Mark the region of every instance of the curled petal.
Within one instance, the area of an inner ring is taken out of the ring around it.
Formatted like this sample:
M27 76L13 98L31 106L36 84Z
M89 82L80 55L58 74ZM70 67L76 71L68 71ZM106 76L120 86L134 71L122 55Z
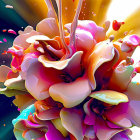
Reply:
M90 94L90 97L94 98L103 102L114 105L118 105L120 103L124 102L128 102L128 99L126 95L122 93L114 91L108 90L103 90L101 91L92 92L94 93Z
M45 67L50 68L50 67L60 70L62 70L68 66L70 62L76 60L78 57L78 60L81 58L82 52L78 52L76 53L69 59L64 60L60 61L51 61L47 60L47 58L43 55L41 55L38 59Z
M95 137L95 132L93 126L89 126L86 128L85 135L86 137L90 139L94 139L96 136Z
M59 35L59 29L57 24L56 19L52 18L47 18L43 20L38 23L36 29L39 33L40 32L45 35L51 38L52 38Z
M20 77L22 76L19 76L16 78L9 79L5 81L4 85L8 87L6 88L13 89L26 91L25 86L25 81Z
M115 134L123 130L119 129L112 129L110 128L106 125L104 120L98 117L96 121L96 125L94 126L95 132L99 140L108 140L112 138Z
M94 75L96 71L103 63L108 62L112 60L115 54L114 48L112 43L108 41L103 41L105 42L98 43L93 50L90 56L89 57L88 72L88 77L90 81L92 88L93 89L97 88L96 87L96 83Z
M60 109L58 108L52 108L48 109L37 114L37 117L41 120L50 120L54 119L59 118Z
M109 110L108 109L105 113L106 118L113 123L121 127L127 128L132 126L132 124L129 118L128 109L128 104L130 103L122 103L118 105Z
M80 110L70 109L63 108L60 113L60 117L62 122L62 124L66 130L72 134L77 140L81 140L83 139L83 135L82 120L82 116L81 112L78 111Z
M14 131L13 131L16 138L17 140L21 139L19 140L25 140L22 136L23 131L19 130L15 128L14 127Z
M82 30L88 31L88 32L92 34L93 38L97 41L95 42L99 42L105 40L106 33L104 28L97 26L95 22L91 20L78 20L78 22L77 29ZM68 30L69 32L71 28L71 24L69 23L70 24L66 24L65 26Z
M140 101L132 100L131 100L129 104L129 114L131 118L132 123L139 127L140 127L140 115L139 111Z
M118 91L122 90L126 90L126 89L132 78L134 70L134 67L131 65L126 65L126 62L124 61L122 61L115 69L113 72L113 73L110 80L109 88L111 89L120 90ZM120 82L121 80L121 84Z
M74 78L79 75L81 74L81 67L80 62L81 64L81 59L83 52L81 51L76 52L71 58L65 60L55 61L50 61L47 59L45 55L43 55L39 56L38 61L42 63L44 66L44 67L49 68L53 68L59 70L64 70L64 68L66 72L72 76L72 78Z
M113 137L112 138L111 140L132 140L123 132L121 132L117 134Z
M67 131L63 126L60 118L58 118L53 120L52 121L52 122L56 129L57 129L61 132L64 137L67 137L68 136L68 132Z
M41 131L37 130L33 130L31 129L23 132L23 137L27 140L37 139L41 140L45 140L45 138L43 138L45 134L45 132L44 132L40 130Z
M3 94L7 96L8 97L10 97L18 95L27 94L27 92L19 90L12 89L4 88L0 88L0 94Z
M16 94L15 96L15 100L14 98L13 103L17 106L18 106L19 109L20 107L20 111L21 111L25 109L29 106L33 104L33 102L34 104L36 100L29 94L25 93L23 94Z
M140 62L140 54L139 56L140 52L140 46L138 46L135 50L131 57L134 61L134 65L135 65Z
M91 111L91 110L90 106L93 100L92 98L91 100L90 100L84 104L84 110L86 114L84 121L85 124L90 125L95 125L96 117L95 113Z
M48 68L44 68L42 64L37 61L37 59L31 64L30 65L28 71L27 69L25 84L26 88L33 97L38 100L42 100L48 97L49 97L49 93L48 90L51 85L55 83L61 82L62 81L59 77L59 76L61 73L61 72L54 69L49 68L48 70Z
M65 140L65 139L61 133L61 132L57 130L51 122L47 122L48 129L45 135L45 138L48 140L56 140L57 137L57 140Z
M7 78L8 73L12 70L8 67L4 65L1 65L0 68L0 82L5 82Z
M70 108L80 104L90 93L91 92L91 88L87 79L82 77L83 78L79 78L73 82L67 83L60 83L52 85L49 90L50 95L55 101L59 101L59 102L63 103L64 106L68 108Z
M130 99L131 97L131 100L136 100L140 101L140 92L139 94L140 88L140 73L137 73L136 76L133 77L131 82L129 84L126 92L125 92Z
M37 32L33 30L34 31L29 32L31 33L22 34L16 37L13 43L13 46L19 46L25 48L23 49L27 49L30 45L30 43L26 42L26 39L30 37L35 35L39 35L40 33Z

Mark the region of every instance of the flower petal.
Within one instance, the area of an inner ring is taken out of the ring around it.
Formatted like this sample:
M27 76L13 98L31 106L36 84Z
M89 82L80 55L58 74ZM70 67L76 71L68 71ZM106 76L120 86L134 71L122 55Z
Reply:
M68 132L67 131L63 126L60 118L56 119L53 119L52 122L56 129L57 129L62 133L64 137L67 137L68 136Z
M57 71L57 70L51 68L47 68L43 67L43 65L37 61L37 58L36 61L31 64L30 65L28 71L27 69L27 73L25 83L26 88L33 97L38 100L42 100L48 97L49 97L49 93L48 90L51 85L55 83L61 82L62 81L59 77L59 76L61 73L61 71Z
M32 31L28 33L22 34L16 37L13 43L13 46L18 46L22 47L26 49L30 46L30 43L29 43L25 40L30 37L35 35L39 35L41 33L39 33L34 30L32 30Z
M121 127L127 128L132 126L132 124L129 118L128 111L128 103L122 103L116 106L111 109L107 110L105 113L106 118L113 123Z
M30 140L35 139L45 140L45 138L43 139L40 138L42 137L46 134L44 132L40 130L39 132L39 130L31 129L29 130L28 130L24 132L23 131L23 135L26 140Z
M23 131L17 130L19 129L14 129L14 134L17 140L25 140L22 136Z
M22 76L19 76L16 78L9 79L5 81L4 85L8 87L6 88L19 90L26 91L25 86L25 81L20 77Z
M50 120L54 119L59 118L60 109L58 108L52 108L48 109L37 114L37 117L41 120Z
M123 130L119 129L113 129L106 126L108 125L106 125L104 120L98 117L96 121L96 125L94 126L95 132L99 140L108 140L112 138L115 134Z
M60 117L62 122L62 124L66 130L72 134L77 140L82 140L83 138L82 122L82 114L78 111L80 110L70 109L63 108L60 113Z
M39 33L40 32L45 35L51 38L56 37L54 36L59 36L59 29L55 18L47 18L41 21L37 24L36 29Z
M130 100L129 107L129 114L131 118L132 123L137 126L140 127L140 115L139 111L140 101L138 101L132 100L131 102Z
M138 46L133 53L131 57L134 61L134 64L132 65L136 65L140 60L140 54L139 56L140 52L140 46Z
M137 73L132 79L128 86L127 91L125 92L130 99L131 97L131 100L135 100L140 101L140 92L139 94L140 88L140 73Z
M82 77L83 78L79 78L73 82L69 83L60 83L52 85L49 90L50 95L55 101L59 101L59 102L63 103L64 106L68 108L70 108L80 104L90 93L91 92L91 88L87 79Z
M117 134L113 137L112 138L111 140L131 140L125 133L121 132Z
M122 93L114 91L108 90L103 90L101 91L96 91L91 94L90 93L90 97L94 98L103 102L114 105L118 105L120 103L124 102L128 102L128 99L126 95Z
M12 70L8 67L4 65L1 65L0 68L0 82L5 82L7 78L8 73Z
M90 56L89 57L88 72L88 78L89 78L93 91L96 87L96 83L94 75L97 69L104 63L112 60L115 54L115 53L114 49L113 44L108 41L103 41L105 42L98 43L93 50Z
M127 61L122 61L115 69L113 72L113 73L110 80L109 87L111 89L122 91L127 89L127 87L131 80L133 75L134 69L135 68L131 65L127 65L126 62ZM122 81L121 83L119 82Z
M81 61L81 59L83 52L81 51L76 52L71 58L65 60L55 61L50 61L45 57L47 56L43 55L39 56L38 61L42 63L44 66L44 67L49 68L53 68L58 70L62 70L66 69L64 70L69 74L70 74L71 77L74 78L80 75L81 73L81 63L80 65Z
M29 106L33 104L36 100L29 94L27 94L17 95L19 94L15 95L15 100L14 98L13 102L19 109L20 107L20 111L24 110L25 109Z
M0 88L0 94L3 94L7 96L8 97L17 96L15 95L27 94L27 92L19 90L12 89L4 88Z
M47 122L48 130L46 134L45 133L45 138L48 140L56 140L57 137L57 140L65 140L65 139L61 133L61 132L57 130L51 122L48 122L48 124Z

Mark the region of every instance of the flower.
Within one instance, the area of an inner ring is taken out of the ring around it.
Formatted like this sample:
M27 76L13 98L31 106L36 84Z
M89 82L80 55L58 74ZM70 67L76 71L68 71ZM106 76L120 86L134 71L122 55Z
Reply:
M97 1L85 0L74 1L70 0L67 1L55 0L58 8L58 18L50 0L46 0L46 4L48 7L48 13L47 17L38 23L35 30L30 26L26 27L24 31L19 31L19 35L15 39L12 47L6 52L12 54L11 68L4 66L0 67L1 82L7 87L0 89L0 92L8 96L15 96L14 104L20 108L21 113L17 118L13 120L14 132L17 140L27 139L58 140L76 140L97 140L95 139L103 140L130 139L129 136L131 133L130 129L133 125L140 126L139 105L139 90L140 86L139 79L140 59L139 55L140 49L140 37L135 34L130 34L119 40L112 35L108 36L107 32L111 22L106 21L103 27L100 26L103 22L107 8L110 2L105 0L99 4ZM119 22L113 21L113 27L116 30L121 30L127 22L122 22L123 26L116 27ZM89 5L95 3L95 4L87 9L85 5ZM93 16L93 10L98 13L94 18ZM71 9L65 9L69 5L71 5ZM62 14L64 8L66 13ZM100 7L95 8L96 5Z

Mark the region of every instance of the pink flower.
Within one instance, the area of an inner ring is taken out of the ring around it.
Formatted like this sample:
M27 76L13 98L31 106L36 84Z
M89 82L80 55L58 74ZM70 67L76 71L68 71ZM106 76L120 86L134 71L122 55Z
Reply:
M111 22L105 22L104 27L99 26L93 21L96 21L100 26L104 19L104 11L110 2L104 1L100 3L95 2L100 5L96 10L98 14L94 19L89 16L94 8L92 5L94 1L88 0L84 1L80 0L79 2L70 0L67 1L55 0L58 8L58 19L50 0L45 0L48 7L48 13L47 17L38 23L35 30L29 26L23 31L19 31L20 35L16 37L11 48L8 49L7 53L11 53L13 57L11 64L11 68L4 66L0 67L1 82L7 87L0 90L4 94L8 96L15 96L14 104L15 104L20 108L21 113L17 118L13 120L14 130L15 135L18 140L24 139L59 140L108 140L125 139L129 140L129 135L131 135L129 128L134 125L139 126L140 122L139 108L138 107L140 103L139 96L140 85L139 81L140 77L139 73L140 65L139 66L140 59L139 55L140 49L140 37L136 35L130 35L125 37L121 40L115 40L113 35L108 37L106 33ZM67 12L62 14L64 6L72 6ZM84 9L83 4L91 5L89 10ZM126 25L124 24L120 29L120 30ZM78 9L74 12L75 7ZM83 12L87 15L84 17ZM98 8L103 6L105 8Z

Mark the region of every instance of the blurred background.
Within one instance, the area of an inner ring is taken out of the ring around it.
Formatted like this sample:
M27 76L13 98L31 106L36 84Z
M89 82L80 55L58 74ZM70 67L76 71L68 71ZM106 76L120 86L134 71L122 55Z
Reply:
M45 5L40 0L0 0L0 65L5 65L10 66L11 56L12 55L7 55L1 54L5 51L10 47L12 46L12 43L14 39L18 34L19 29L20 30L24 30L24 28L28 25L32 25L35 29L35 25L42 19L46 17L45 11L41 13L40 11L41 7L44 11L45 9ZM19 113L16 106L14 106L12 102L14 98L8 98L4 95L0 95L0 140L15 140L13 133L12 119L17 117ZM107 18L107 19L111 21L115 20L124 21L125 18L135 10L135 9L140 8L140 0L112 0L112 2L108 11ZM134 127L135 134L131 136L133 140L139 140L140 138L139 139L140 133L139 135L140 130L135 128ZM8 33L9 28L10 29L14 30L17 34ZM6 8L6 5L14 6L12 7ZM40 1L41 3L42 4L38 5ZM28 2L30 1L30 5Z

